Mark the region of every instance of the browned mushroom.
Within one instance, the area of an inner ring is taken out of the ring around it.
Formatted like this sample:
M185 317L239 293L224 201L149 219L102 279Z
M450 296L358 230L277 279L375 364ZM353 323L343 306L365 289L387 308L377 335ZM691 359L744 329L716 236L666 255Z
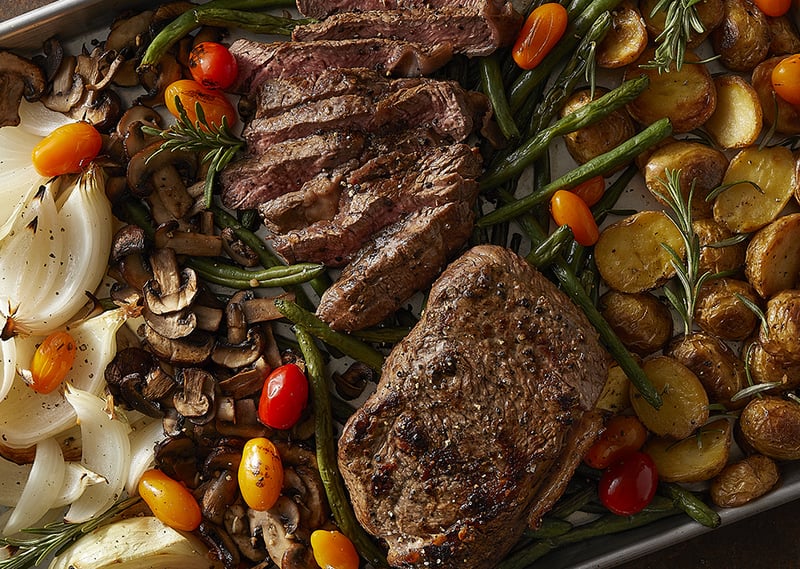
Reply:
M251 530L255 536L260 533L265 544L270 557L275 564L282 569L311 569L317 566L311 553L308 541L309 533L300 527L300 513L296 504L289 497L281 496L271 510L263 511L249 510L248 514Z
M172 339L162 336L153 330L150 326L144 325L142 329L145 343L158 357L173 364L180 365L199 365L207 361L213 350L215 342L214 337L207 332L196 330L188 336L178 339Z
M140 196L147 196L155 191L161 199L165 208L177 219L182 219L192 206L194 202L186 189L185 179L193 179L197 169L196 154L192 152L176 150L165 152L159 152L162 141L156 140L132 156L128 164L127 173L129 187L134 194Z
M256 267L260 262L259 257L252 248L236 236L232 228L226 226L220 233L223 249L236 263L245 267Z
M220 235L211 235L189 230L182 230L177 220L171 219L157 227L154 238L155 246L159 248L169 248L182 255L215 257L221 255L223 249Z
M332 377L336 390L337 394L346 400L352 400L361 396L368 383L376 381L376 374L374 370L361 362L355 362L347 368L344 372L333 372Z
M44 72L32 61L6 51L0 51L0 91L2 95L0 99L0 126L18 126L20 121L19 106L23 96L29 101L37 100L45 93L46 84Z
M216 524L222 525L227 508L236 500L239 490L237 477L235 472L230 470L223 470L211 478L211 479L205 486L201 500L201 510L204 517Z
M144 284L143 293L146 307L155 314L166 314L179 311L191 306L198 294L199 288L196 274L191 268L181 268L178 264L174 250L168 249L157 249L149 256L154 278Z
M173 396L173 402L175 409L184 417L197 424L204 424L214 419L216 409L215 404L215 381L213 376L205 370L198 368L179 368L175 376L183 388Z
M105 377L108 388L116 401L149 416L158 417L163 416L162 403L174 390L176 386L175 381L158 364L152 354L140 348L130 347L119 351L107 367L105 371Z

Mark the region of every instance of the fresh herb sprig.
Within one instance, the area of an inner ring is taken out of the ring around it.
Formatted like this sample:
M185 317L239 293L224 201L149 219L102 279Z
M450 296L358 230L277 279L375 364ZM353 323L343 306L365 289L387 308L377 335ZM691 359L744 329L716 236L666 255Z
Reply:
M668 72L674 63L675 70L680 70L683 65L687 46L693 34L702 34L705 30L703 24L698 15L696 5L702 0L659 0L654 6L650 14L652 18L660 11L666 12L664 29L655 39L657 46L655 50L653 60L643 67L648 67L657 69L659 73Z
M118 502L105 512L85 522L79 523L57 522L38 528L26 528L22 532L38 536L29 538L0 538L0 544L11 549L12 555L8 559L0 560L0 569L25 569L33 567L39 564L51 554L57 554L78 539L108 522L112 518L124 511L139 501L140 497L136 496Z
M162 152L171 151L188 151L202 154L202 163L209 163L204 186L204 201L206 209L211 207L214 184L217 176L245 146L245 142L232 133L227 117L223 116L221 125L208 123L201 104L197 101L195 108L197 120L193 123L177 96L175 102L179 115L177 122L163 130L148 126L141 127L144 133L161 137L164 141L160 147L149 159Z

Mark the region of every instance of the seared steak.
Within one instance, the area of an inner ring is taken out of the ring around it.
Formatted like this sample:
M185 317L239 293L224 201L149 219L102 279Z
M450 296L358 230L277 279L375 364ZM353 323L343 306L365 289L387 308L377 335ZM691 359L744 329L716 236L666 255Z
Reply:
M464 0L460 1L450 0L297 0L296 4L300 13L307 17L319 19L340 12L363 12L368 11L425 8L436 9L448 7L462 7L482 11L488 5L498 11L505 4L505 0Z
M332 15L322 21L296 27L291 35L295 41L337 40L352 38L368 38L381 37L423 44L450 44L454 53L470 56L484 56L493 53L497 48L512 45L519 31L523 19L508 3L502 12L485 10L481 12L468 8L456 7L433 10L422 8L395 10L378 10L366 12L344 12Z
M337 330L353 331L375 325L394 312L417 291L427 287L436 277L449 259L464 245L472 231L473 223L472 203L453 202L442 206L423 209L408 215L376 234L373 238L343 270L340 277L323 295L317 310L317 315Z
M494 246L477 246L452 263L434 283L422 319L387 358L377 390L347 422L339 443L339 464L360 522L367 530L388 543L390 565L406 568L441 567L493 568L518 539L527 524L535 524L561 494L583 454L595 438L601 424L593 409L607 374L607 357L586 317L556 287L512 251Z

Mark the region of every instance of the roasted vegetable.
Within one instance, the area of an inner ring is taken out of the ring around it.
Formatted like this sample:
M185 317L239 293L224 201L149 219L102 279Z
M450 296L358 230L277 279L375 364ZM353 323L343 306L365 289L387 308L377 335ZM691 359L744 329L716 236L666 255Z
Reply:
M800 279L800 214L795 213L780 217L756 233L747 247L745 273L748 280L761 297L768 298L780 291L795 287Z
M800 362L800 289L789 289L777 293L768 300L765 313L767 324L759 329L759 341L765 350L785 361Z
M741 434L745 442L759 453L776 460L795 460L800 459L800 404L793 400L770 396L752 399L742 411L739 420L739 426Z
M748 0L724 0L724 16L722 21L711 35L713 46L721 61L729 69L735 71L749 71L765 59L768 53L771 39L767 19L763 13Z
M755 143L762 130L763 114L759 97L752 85L744 78L738 75L726 74L714 78L717 95L717 104L714 112L704 125L705 130L711 135L717 145L724 149L736 149L743 148Z
M653 458L657 467L660 479L666 482L699 482L711 479L724 468L728 460L730 446L732 441L731 426L727 419L720 419L702 427L694 434L678 442L670 438L656 437L647 442L643 450Z
M646 356L663 348L672 336L673 330L672 316L667 306L650 293L625 293L612 290L604 294L600 299L600 306L601 312L626 346L634 352L642 356Z
M742 301L741 297L758 306L758 295L750 284L746 281L735 279L722 278L709 281L703 285L699 293L696 306L695 321L705 331L722 339L741 341L748 337L759 323L759 318L751 308Z
M760 497L770 491L779 480L779 469L774 460L759 454L755 454L728 465L713 479L710 488L710 498L716 506L726 508L744 505Z

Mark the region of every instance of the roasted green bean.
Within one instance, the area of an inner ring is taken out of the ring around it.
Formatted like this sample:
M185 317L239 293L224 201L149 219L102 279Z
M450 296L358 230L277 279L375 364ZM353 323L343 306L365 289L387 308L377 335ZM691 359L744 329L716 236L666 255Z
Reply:
M215 284L240 289L247 289L261 287L281 287L299 284L310 281L326 269L323 265L311 263L301 263L284 266L275 266L260 270L252 271L211 259L195 257L186 260L185 265L193 269L206 280Z

